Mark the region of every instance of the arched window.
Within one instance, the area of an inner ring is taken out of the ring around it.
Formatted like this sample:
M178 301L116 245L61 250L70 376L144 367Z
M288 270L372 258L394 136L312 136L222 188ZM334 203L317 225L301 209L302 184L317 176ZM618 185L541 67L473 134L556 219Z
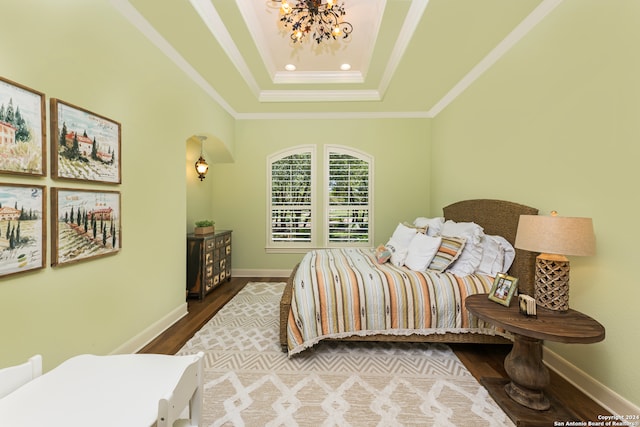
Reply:
M372 176L372 160L370 156L354 150L336 146L327 146L325 152L326 200L325 204L326 216L324 233L328 246L371 246L372 202L371 180Z
M309 248L315 246L315 233L313 233L315 204L313 199L315 148L311 146L304 146L277 153L269 157L268 161L269 179L269 219L267 247L276 248Z
M371 227L373 210L372 191L373 163L371 156L350 148L333 145L327 145L321 159L317 159L315 145L297 146L274 154L268 157L268 217L267 250L274 252L298 252L320 247L359 246L372 246L373 239ZM316 179L316 163L322 164L323 178Z

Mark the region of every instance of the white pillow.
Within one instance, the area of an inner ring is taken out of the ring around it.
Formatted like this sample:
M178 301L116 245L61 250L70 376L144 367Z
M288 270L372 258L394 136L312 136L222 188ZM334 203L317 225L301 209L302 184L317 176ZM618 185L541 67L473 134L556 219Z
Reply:
M482 259L483 249L482 245L484 234L482 227L472 222L456 222L449 220L444 223L442 230L442 235L457 237L462 237L466 239L466 243L464 248L458 259L454 262L448 270L449 271L459 276L465 276L475 273L479 267Z
M441 234L441 230L443 225L445 221L443 217L425 218L427 217L419 217L414 220L414 226L421 228L427 227L427 235L432 236L436 236Z
M478 271L480 273L495 276L499 273L505 273L511 266L515 257L515 250L511 244L506 239L501 236L485 235L483 243L483 250L482 259Z
M390 239L385 246L391 251L390 261L394 266L400 267L404 265L406 257L408 253L408 246L415 235L418 234L418 230L415 228L407 226L401 223L399 223Z
M418 232L416 228L409 227L401 223L399 223L394 232L389 240L389 243L393 242L397 250L398 249L403 248L407 248L413 238Z
M501 272L507 272L511 266L515 258L516 253L514 248L509 241L507 241L504 237L495 235L497 236L491 236L498 241L504 253L504 260L502 270Z
M501 246L499 241L494 236L486 235L483 242L483 249L481 262L477 272L493 276L505 271L503 270L504 262L504 251Z
M405 260L408 254L408 247L401 247L392 240L390 240L386 246L391 252L390 263L397 267L401 267L405 264Z
M467 241L467 246L470 243L477 244L481 243L484 232L481 226L472 222L455 222L451 220L448 220L443 224L440 235L455 237L464 237Z
M419 232L414 237L410 243L404 264L412 270L419 271L425 271L439 249L441 242L441 237L436 237L428 236Z

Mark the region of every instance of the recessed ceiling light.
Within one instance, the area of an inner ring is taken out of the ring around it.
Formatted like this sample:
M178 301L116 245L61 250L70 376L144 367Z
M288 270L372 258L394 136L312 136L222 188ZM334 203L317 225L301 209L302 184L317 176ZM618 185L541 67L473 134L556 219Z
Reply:
M296 66L293 64L288 64L284 66L287 71L294 71L296 70Z
M346 63L340 66L340 69L344 71L349 71L351 69L351 65Z

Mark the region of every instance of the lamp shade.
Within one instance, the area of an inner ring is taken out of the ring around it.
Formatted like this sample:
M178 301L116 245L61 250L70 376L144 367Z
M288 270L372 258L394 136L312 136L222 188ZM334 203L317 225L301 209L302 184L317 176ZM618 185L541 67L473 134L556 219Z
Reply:
M534 252L563 255L586 256L595 255L596 251L592 218L531 215L520 215L514 247Z

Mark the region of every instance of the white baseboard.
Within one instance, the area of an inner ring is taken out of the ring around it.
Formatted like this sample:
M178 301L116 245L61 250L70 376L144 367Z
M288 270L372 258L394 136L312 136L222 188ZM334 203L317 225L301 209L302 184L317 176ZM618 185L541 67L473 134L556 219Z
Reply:
M593 400L613 414L618 415L640 414L640 408L593 378L551 350L543 346L543 360L547 366L570 383L579 389Z
M152 324L140 333L129 340L122 345L110 353L112 354L128 354L135 353L141 349L183 317L188 313L188 304L185 302L170 312L165 316Z
M280 270L266 269L263 270L259 269L232 269L232 277L255 277L278 278L283 278L283 280L289 277L293 269L284 269Z

